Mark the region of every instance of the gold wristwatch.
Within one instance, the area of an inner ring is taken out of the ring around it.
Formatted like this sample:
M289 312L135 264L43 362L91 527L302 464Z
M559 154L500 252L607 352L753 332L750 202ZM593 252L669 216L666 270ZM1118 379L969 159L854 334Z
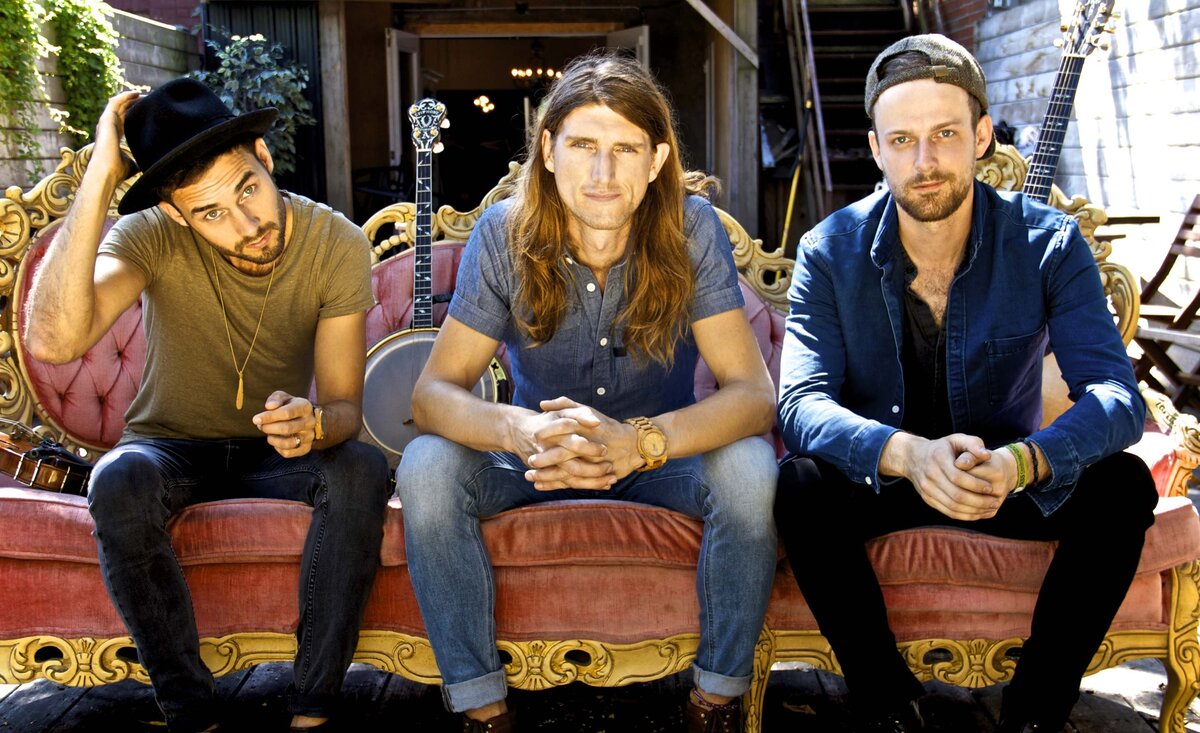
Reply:
M639 453L646 464L636 470L643 472L659 468L666 462L668 458L666 437L662 430L645 416L626 419L625 422L633 426L637 429L638 436L637 445Z
M324 407L313 403L313 415L316 424L314 430L314 442L325 439L325 430Z

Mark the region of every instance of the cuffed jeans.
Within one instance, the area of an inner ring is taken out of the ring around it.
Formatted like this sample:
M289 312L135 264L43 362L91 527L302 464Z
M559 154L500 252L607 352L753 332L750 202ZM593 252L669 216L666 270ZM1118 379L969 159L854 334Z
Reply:
M538 491L524 478L525 464L514 454L478 452L436 436L420 436L406 447L397 475L397 489L403 504L407 554L412 583L444 684L443 694L450 711L463 712L502 700L506 694L504 673L497 649L494 616L494 581L491 564L480 531L479 520L515 507L552 500L598 498L632 501L664 507L705 521L697 574L701 637L694 672L697 686L714 695L741 696L749 688L754 650L762 625L779 549L771 513L778 471L772 447L760 438L747 438L700 456L672 459L657 470L630 474L607 491L573 490Z
M1149 470L1138 457L1119 452L1085 468L1066 503L1046 517L1026 494L1008 497L993 518L970 521L952 520L926 504L911 484L904 480L882 486L878 495L867 485L855 483L827 462L800 457L781 467L776 520L795 576L822 633L838 657L856 712L868 718L897 709L924 692L898 650L889 623L880 586L863 541L906 528L933 525L950 526L1013 539L1059 541L1034 607L1030 636L1023 646L1014 678L1004 692L1002 716L1040 724L1047 731L1059 731L1077 698L1081 678L1124 599L1138 565L1146 531L1153 522L1157 496Z
M225 440L142 439L124 443L105 455L93 471L87 500L95 523L100 565L107 590L132 637L155 690L156 699L172 731L200 731L214 721L214 680L199 656L199 641L190 594L167 532L167 519L189 505L223 499L253 497L301 501L313 507L313 516L304 547L299 588L298 650L287 702L295 714L329 716L356 646L358 630L378 563L388 491L388 467L379 450L353 440L297 458L283 458L262 438ZM255 593L254 588L229 588L230 593Z

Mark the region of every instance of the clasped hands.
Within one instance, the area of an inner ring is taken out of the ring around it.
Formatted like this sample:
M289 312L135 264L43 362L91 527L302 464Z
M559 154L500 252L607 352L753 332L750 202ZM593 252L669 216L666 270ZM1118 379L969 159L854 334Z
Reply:
M311 450L314 444L316 423L313 404L306 398L292 396L281 390L277 390L268 397L264 405L265 410L253 416L252 421L257 428L267 436L267 441L282 456L286 458L303 456Z
M902 473L913 485L926 503L948 517L966 521L985 519L994 516L1007 496L1015 487L1018 475L1015 458L1007 449L989 450L979 437L962 434L953 434L933 441L904 434L906 438L902 462Z
M528 468L524 476L537 490L546 491L564 488L606 490L641 465L642 459L636 448L637 434L633 426L613 419L594 409L564 397L539 402L540 413L531 413L515 423L511 440Z

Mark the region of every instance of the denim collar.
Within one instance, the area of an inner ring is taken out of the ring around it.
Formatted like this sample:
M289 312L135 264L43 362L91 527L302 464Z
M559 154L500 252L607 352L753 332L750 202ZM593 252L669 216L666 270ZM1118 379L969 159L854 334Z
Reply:
M871 260L879 269L887 269L901 249L897 208L894 198L890 192L884 195L882 202L883 209L870 251ZM974 262L981 246L986 225L986 216L989 208L986 187L978 180L974 181L972 221L972 225L968 235L967 256L959 269L960 274L969 270Z

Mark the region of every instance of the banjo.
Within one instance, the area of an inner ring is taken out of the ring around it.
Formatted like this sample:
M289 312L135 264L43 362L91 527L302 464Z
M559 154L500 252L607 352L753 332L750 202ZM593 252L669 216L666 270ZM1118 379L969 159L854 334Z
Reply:
M433 322L432 263L432 213L431 176L432 154L441 150L440 129L450 126L445 117L446 105L426 97L410 107L409 115L417 158L415 237L413 251L413 314L410 328L383 339L367 352L362 411L365 431L384 450L394 455L401 455L406 445L419 434L412 417L412 392L418 378L429 357L438 331ZM493 402L502 399L507 383L506 375L500 363L494 358L472 391L478 396Z

